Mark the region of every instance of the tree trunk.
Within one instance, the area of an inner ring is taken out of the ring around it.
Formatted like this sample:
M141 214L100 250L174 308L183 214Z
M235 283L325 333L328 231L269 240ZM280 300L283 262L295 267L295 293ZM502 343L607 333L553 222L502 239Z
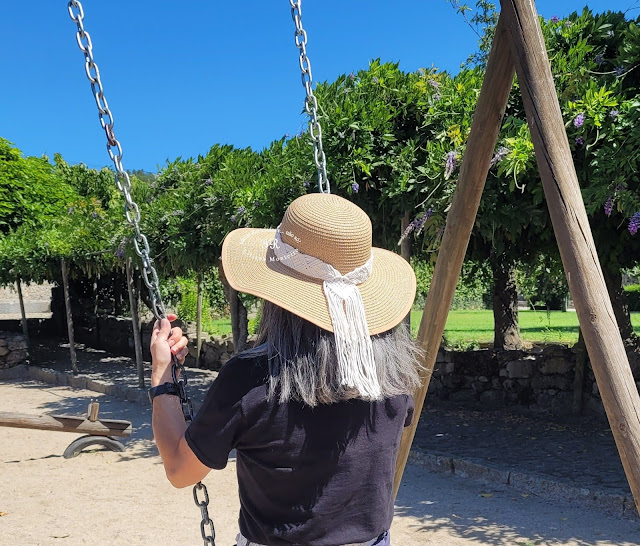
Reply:
M574 345L573 350L576 356L576 363L573 386L573 396L572 413L575 415L581 415L583 408L583 395L584 381L587 357L587 353L584 338L582 333L582 329L579 329L579 335L578 342Z
M196 345L196 368L200 368L201 364L200 360L201 356L202 332L202 309L203 297L202 274L198 272L197 279L197 305L196 328L196 338L197 336Z
M63 285L66 313L68 336L70 348L70 355L73 373L78 373L77 360L74 341L74 333L69 291L68 274L65 260L61 258L61 265Z
M21 314L21 324L24 335L26 339L27 346L29 346L29 342L27 320L23 296L21 286L21 282L19 278L16 281L17 290L19 299L19 303Z
M518 319L518 306L517 289L515 279L515 268L514 263L500 259L492 261L493 281L494 279L493 292L494 338L494 349L517 350L524 348L520 335Z
M126 259L126 274L131 316L134 341L136 364L138 379L138 386L141 390L145 388L144 367L142 349L142 344L140 330L140 325L138 317L138 299L135 294L131 258Z
M634 340L635 337L630 315L627 298L622 287L622 275L619 269L613 270L605 266L603 269L603 274L617 323L620 330L621 337L625 341L630 340Z
M226 279L221 262L219 265L219 276L223 285L223 289L230 308L231 323L234 347L234 351L236 354L244 350L247 345L248 331L248 323L247 310L239 299L238 292L231 287Z
M409 237L405 237L401 243L401 256L409 263L411 259L411 236L407 236ZM401 234L403 234L409 225L410 221L410 212L405 212L402 218L401 223ZM411 331L411 310L404 319L403 321L409 331Z

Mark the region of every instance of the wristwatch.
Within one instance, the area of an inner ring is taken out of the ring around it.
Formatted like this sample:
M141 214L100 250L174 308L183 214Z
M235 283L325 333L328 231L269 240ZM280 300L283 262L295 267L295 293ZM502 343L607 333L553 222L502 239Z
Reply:
M179 396L178 386L175 383L167 382L166 383L153 387L148 390L149 400L152 402L155 397L164 394L168 394L172 395Z

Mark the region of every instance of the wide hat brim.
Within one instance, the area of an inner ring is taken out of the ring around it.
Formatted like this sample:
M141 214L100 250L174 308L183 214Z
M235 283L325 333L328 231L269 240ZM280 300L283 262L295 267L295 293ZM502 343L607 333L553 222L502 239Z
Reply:
M222 261L227 281L235 290L251 294L269 301L326 330L334 331L321 280L309 277L297 272L278 261L270 246L277 232L273 229L240 228L229 233L223 242ZM371 276L363 283L358 285L362 296L370 335L384 332L398 325L410 311L414 301L416 288L416 278L410 264L400 256L384 249L373 247L373 266Z

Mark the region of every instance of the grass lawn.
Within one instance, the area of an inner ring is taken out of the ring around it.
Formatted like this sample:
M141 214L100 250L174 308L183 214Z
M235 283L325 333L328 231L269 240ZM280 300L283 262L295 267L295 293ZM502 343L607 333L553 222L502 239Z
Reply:
M576 344L578 337L578 320L575 312L553 311L549 312L524 310L519 312L520 329L523 340L538 343L560 343L570 345ZM493 314L491 310L456 310L449 313L445 331L445 336L450 346L466 347L473 344L487 344L493 342ZM231 335L231 328L230 317L207 321L203 326L203 330L213 335ZM422 311L411 311L412 334L416 336L422 315ZM632 323L636 332L640 335L640 313L632 313Z
M578 320L575 312L550 311L552 312L524 310L519 312L519 319L521 335L524 341L543 343L561 343L571 345L576 344L578 337ZM493 314L491 310L459 310L450 312L446 323L445 334L448 344L455 346L466 346L474 343L478 344L493 343ZM422 315L422 311L412 311L412 333L416 335ZM640 335L640 313L632 313L631 318L635 331Z

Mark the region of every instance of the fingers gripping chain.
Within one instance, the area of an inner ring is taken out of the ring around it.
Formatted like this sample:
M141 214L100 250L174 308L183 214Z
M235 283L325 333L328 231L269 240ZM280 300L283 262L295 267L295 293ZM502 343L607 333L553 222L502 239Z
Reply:
M117 186L125 198L125 213L127 221L134 229L133 248L142 261L142 278L149 291L154 316L158 321L167 316L159 288L159 279L150 254L150 249L147 238L140 229L140 214L138 205L132 200L130 179L122 164L123 153L121 145L114 134L114 119L105 96L98 66L93 57L92 41L83 24L84 14L81 2L77 0L69 0L68 5L68 13L77 26L76 41L85 58L85 72L90 83L99 114L100 123L106 135L108 153L115 167ZM209 499L206 486L200 482L194 486L193 492L196 505L200 508L202 517L201 532L204 545L215 545L215 532L214 525L208 514ZM184 367L174 355L172 369L173 381L178 387L183 414L186 421L191 421L193 417L192 404L185 391L187 380ZM198 491L203 491L204 501L198 500Z

